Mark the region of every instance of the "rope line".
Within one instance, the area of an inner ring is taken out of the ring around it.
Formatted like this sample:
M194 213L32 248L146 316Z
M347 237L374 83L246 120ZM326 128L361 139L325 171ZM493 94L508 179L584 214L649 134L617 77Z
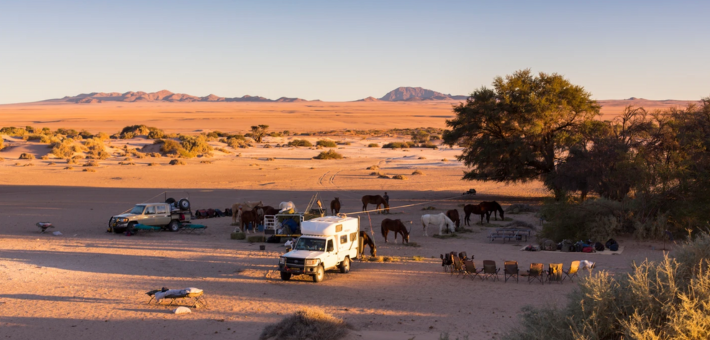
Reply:
M461 197L459 194L458 196L454 196L446 198L435 200L424 201L424 202L405 205L393 207L390 207L389 210L392 210L405 208L415 206L422 205L434 202L445 201ZM372 212L380 212L384 210L385 209L375 209L373 210L359 211L355 212L345 213L346 215L357 214L367 213L369 218L369 213Z

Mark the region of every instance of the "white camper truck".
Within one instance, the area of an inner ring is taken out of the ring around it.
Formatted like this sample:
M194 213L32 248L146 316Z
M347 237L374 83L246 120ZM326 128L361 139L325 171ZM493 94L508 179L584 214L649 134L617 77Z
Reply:
M280 257L279 264L282 280L289 280L292 275L304 274L313 276L314 283L323 281L325 271L338 268L341 273L349 273L351 259L357 258L359 242L359 219L350 217L327 216L317 218L302 222L301 227L302 235L295 244L293 250Z

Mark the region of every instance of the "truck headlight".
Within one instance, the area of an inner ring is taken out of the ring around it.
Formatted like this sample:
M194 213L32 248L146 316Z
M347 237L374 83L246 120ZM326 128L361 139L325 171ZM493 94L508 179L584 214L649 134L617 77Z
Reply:
M284 263L285 265L285 258L283 257L282 256L279 260L279 264L283 265Z
M308 266L314 266L318 265L318 259L306 259L305 261L305 265Z
M118 221L121 222L128 222L128 218L119 218Z

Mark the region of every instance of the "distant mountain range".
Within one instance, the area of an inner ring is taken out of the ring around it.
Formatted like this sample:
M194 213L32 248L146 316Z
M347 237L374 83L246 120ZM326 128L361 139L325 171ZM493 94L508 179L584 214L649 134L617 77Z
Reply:
M247 95L240 97L222 97L212 94L202 97L179 93L174 93L167 90L160 91L151 93L140 91L135 92L131 91L123 93L115 92L106 93L100 92L85 93L74 96L67 96L62 98L46 100L45 102L67 102L85 104L108 102L223 102L305 102L309 100L298 98L294 98L282 97L275 100L259 96L251 96ZM379 98L369 97L357 101L369 102L374 101L387 101L391 102L404 101L449 100L465 100L468 96L455 96L417 87L400 87Z
M259 96L252 96L246 95L242 97L236 97L230 98L222 97L211 94L207 96L201 97L186 94L174 93L166 90L162 90L157 92L149 93L141 91L135 92L131 91L123 93L113 92L110 93L96 92L74 96L69 96L59 99L52 99L47 101L69 102L78 103L99 103L112 101L117 102L157 102L161 101L170 102L303 102L308 101L303 99L283 97L274 100Z

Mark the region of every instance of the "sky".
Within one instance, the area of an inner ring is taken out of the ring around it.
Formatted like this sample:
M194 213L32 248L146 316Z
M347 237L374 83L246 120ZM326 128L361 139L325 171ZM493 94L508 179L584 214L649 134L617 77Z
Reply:
M535 72L558 73L592 93L594 99L620 99L629 97L694 100L710 96L709 1L384 1L130 1L1 0L0 5L0 103L28 102L91 92L157 91L162 89L199 96L213 94L226 97L257 95L275 99L282 96L331 101L350 101L370 96L379 97L399 86L417 86L455 95L466 95L483 86L490 86L494 78L527 68Z

